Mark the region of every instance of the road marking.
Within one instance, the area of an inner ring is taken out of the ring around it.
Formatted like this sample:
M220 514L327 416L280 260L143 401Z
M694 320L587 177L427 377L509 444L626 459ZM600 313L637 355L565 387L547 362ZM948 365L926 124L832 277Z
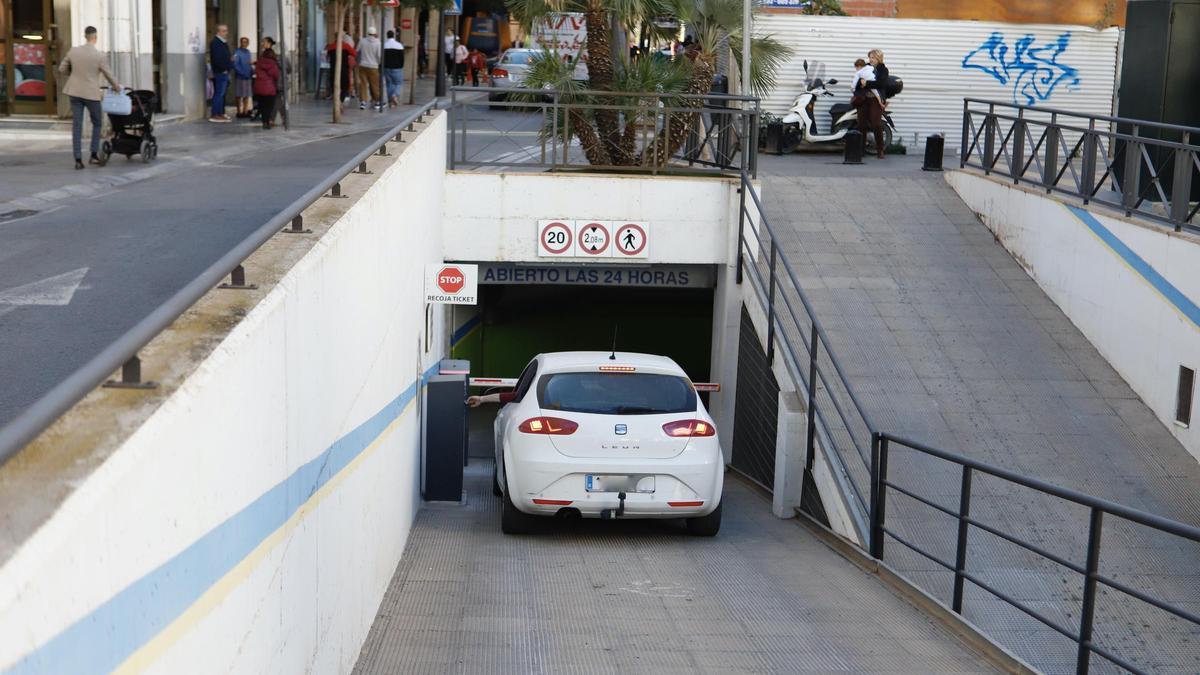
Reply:
M0 292L0 317L21 306L64 306L70 303L74 295L90 268L85 267L5 290Z

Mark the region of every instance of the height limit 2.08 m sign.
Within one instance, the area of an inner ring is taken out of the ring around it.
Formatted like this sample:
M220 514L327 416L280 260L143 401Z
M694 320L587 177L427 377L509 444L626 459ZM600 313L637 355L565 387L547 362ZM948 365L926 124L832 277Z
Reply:
M542 220L537 223L537 256L542 258L623 259L643 259L649 257L650 241L650 224L645 222L584 220Z
M477 304L478 266L452 263L426 265L425 284L425 298L427 303L440 304L459 304L472 305Z

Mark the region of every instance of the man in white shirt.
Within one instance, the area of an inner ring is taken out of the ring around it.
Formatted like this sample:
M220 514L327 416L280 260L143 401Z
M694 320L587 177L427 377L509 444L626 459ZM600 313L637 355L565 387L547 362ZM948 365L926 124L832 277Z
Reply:
M367 35L361 38L356 48L360 81L365 82L369 91L370 105L375 106L382 112L383 104L380 88L380 74L379 70L382 55L381 44L377 36L377 30L373 25L367 28ZM367 109L368 91L359 91L360 109Z
M395 31L389 30L386 34L387 38L383 45L383 63L389 107L398 107L403 84L404 45L395 39Z

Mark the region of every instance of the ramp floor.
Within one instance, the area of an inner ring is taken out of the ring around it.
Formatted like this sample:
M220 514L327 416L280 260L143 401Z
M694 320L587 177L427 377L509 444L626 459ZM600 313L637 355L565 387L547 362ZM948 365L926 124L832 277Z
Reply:
M856 390L877 425L890 432L1190 524L1200 524L1200 466L937 173L921 172L919 158L894 157L850 167L831 156L765 158L760 166L768 215ZM1195 613L1200 608L1200 548L1109 519L1104 528L1101 573ZM1096 609L1097 643L1151 672L1200 673L1200 633L1190 624L1115 592L1102 592ZM1082 590L1080 576L983 532L973 532L967 560L988 582L1053 618L1066 630L1078 633ZM971 515L1082 565L1087 543L1087 510L976 476ZM1050 673L1075 671L1075 644L968 583L966 616L1030 663ZM905 496L888 501L889 525L946 561L954 561L955 521ZM959 471L933 459L898 452L891 458L890 477L921 495L957 510ZM948 602L952 575L891 541L884 558L928 591ZM1092 672L1112 672L1098 656Z
M751 672L974 673L995 672L972 651L889 590L881 581L848 563L796 523L772 517L767 499L727 476L723 530L715 539L688 537L678 521L554 522L531 536L504 536L499 529L499 500L490 493L491 464L484 459L468 467L468 504L427 506L420 511L405 550L353 672L358 673L734 673Z

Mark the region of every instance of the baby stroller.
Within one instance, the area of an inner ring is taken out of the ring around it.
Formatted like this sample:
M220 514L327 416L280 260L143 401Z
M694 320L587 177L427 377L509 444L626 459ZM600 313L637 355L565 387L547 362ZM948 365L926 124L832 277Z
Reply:
M135 155L140 155L143 162L148 163L157 156L158 147L153 132L152 118L157 102L155 92L147 90L131 90L126 93L131 99L131 109L128 115L109 114L113 132L112 138L103 142L102 149L103 157L107 161L112 154L124 154L129 160Z

